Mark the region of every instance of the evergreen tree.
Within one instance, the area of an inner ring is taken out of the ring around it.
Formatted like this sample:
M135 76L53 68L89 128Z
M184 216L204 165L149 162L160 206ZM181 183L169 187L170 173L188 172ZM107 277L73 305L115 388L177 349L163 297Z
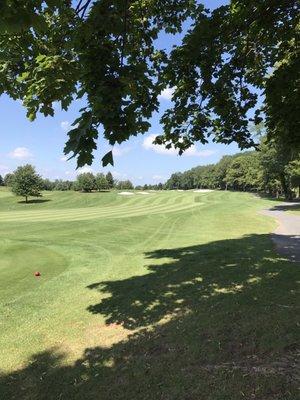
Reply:
M110 189L114 188L115 182L113 176L111 172L108 172L106 175L106 179L108 183Z

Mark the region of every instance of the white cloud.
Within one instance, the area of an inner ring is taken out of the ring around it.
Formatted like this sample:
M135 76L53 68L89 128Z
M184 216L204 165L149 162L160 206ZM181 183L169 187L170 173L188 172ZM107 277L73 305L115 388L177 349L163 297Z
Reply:
M159 181L161 180L164 180L166 178L163 176L159 175L155 175L151 177L153 178L151 179Z
M173 88L167 87L169 88L164 89L160 94L159 97L158 95L159 100L170 100L168 101L172 100L172 96L175 90L174 86Z
M68 121L62 121L60 124L61 127L63 131L67 132L78 127L78 124L72 125L72 123Z
M67 156L61 156L60 159L60 161L65 162L69 159L68 158Z
M174 148L168 149L163 145L158 145L153 143L157 135L153 134L151 134L144 138L143 143L144 144L142 144L145 149L154 151L155 152L159 154L177 155L177 151Z
M94 173L94 171L92 167L88 166L83 166L85 167L82 167L77 170L77 174L86 173Z
M154 151L155 152L159 154L163 154L175 156L178 155L178 150L173 147L172 146L169 150L163 145L158 145L153 143L157 135L153 134L152 134L144 138L143 144L142 144L145 149ZM183 156L206 157L208 157L216 153L218 151L206 149L204 150L197 150L196 146L194 144L181 155Z
M32 157L32 155L28 148L24 147L16 147L10 154L9 152L9 157L17 159L28 159Z
M71 123L68 121L62 121L60 125L63 131L64 130L66 132L70 130L71 128Z
M112 174L114 178L119 179L123 179L127 178L128 175L124 173L121 173L117 171L113 171Z
M117 157L120 156L121 156L130 152L131 151L131 147L125 147L117 146L119 147L114 147L112 151L113 151L113 156Z

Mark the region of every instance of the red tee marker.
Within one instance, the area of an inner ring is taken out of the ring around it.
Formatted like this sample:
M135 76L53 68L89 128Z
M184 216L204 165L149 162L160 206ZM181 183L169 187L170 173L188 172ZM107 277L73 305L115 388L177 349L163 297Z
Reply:
M41 273L37 271L37 272L34 273L35 277L40 277L41 275Z

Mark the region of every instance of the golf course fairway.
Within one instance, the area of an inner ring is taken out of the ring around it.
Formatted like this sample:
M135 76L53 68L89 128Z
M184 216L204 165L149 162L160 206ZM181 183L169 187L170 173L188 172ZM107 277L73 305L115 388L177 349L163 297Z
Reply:
M299 302L296 293L296 282L299 278L299 265L288 261L276 253L269 234L276 227L276 221L258 213L273 202L247 193L216 191L201 194L190 191L153 191L144 196L137 192L130 196L120 195L117 191L96 193L64 192L44 192L42 198L26 204L6 190L0 189L0 399L53 400L70 399L137 400L222 400L259 399L295 400L297 395L293 369L297 336L297 313Z

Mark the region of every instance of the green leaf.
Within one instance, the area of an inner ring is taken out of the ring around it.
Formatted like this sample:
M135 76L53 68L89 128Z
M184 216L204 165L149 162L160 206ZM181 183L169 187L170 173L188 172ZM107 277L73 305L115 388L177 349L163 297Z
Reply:
M106 153L102 159L102 164L104 167L108 165L109 164L113 166L113 164L114 166L113 155L112 151L108 151L110 152Z

